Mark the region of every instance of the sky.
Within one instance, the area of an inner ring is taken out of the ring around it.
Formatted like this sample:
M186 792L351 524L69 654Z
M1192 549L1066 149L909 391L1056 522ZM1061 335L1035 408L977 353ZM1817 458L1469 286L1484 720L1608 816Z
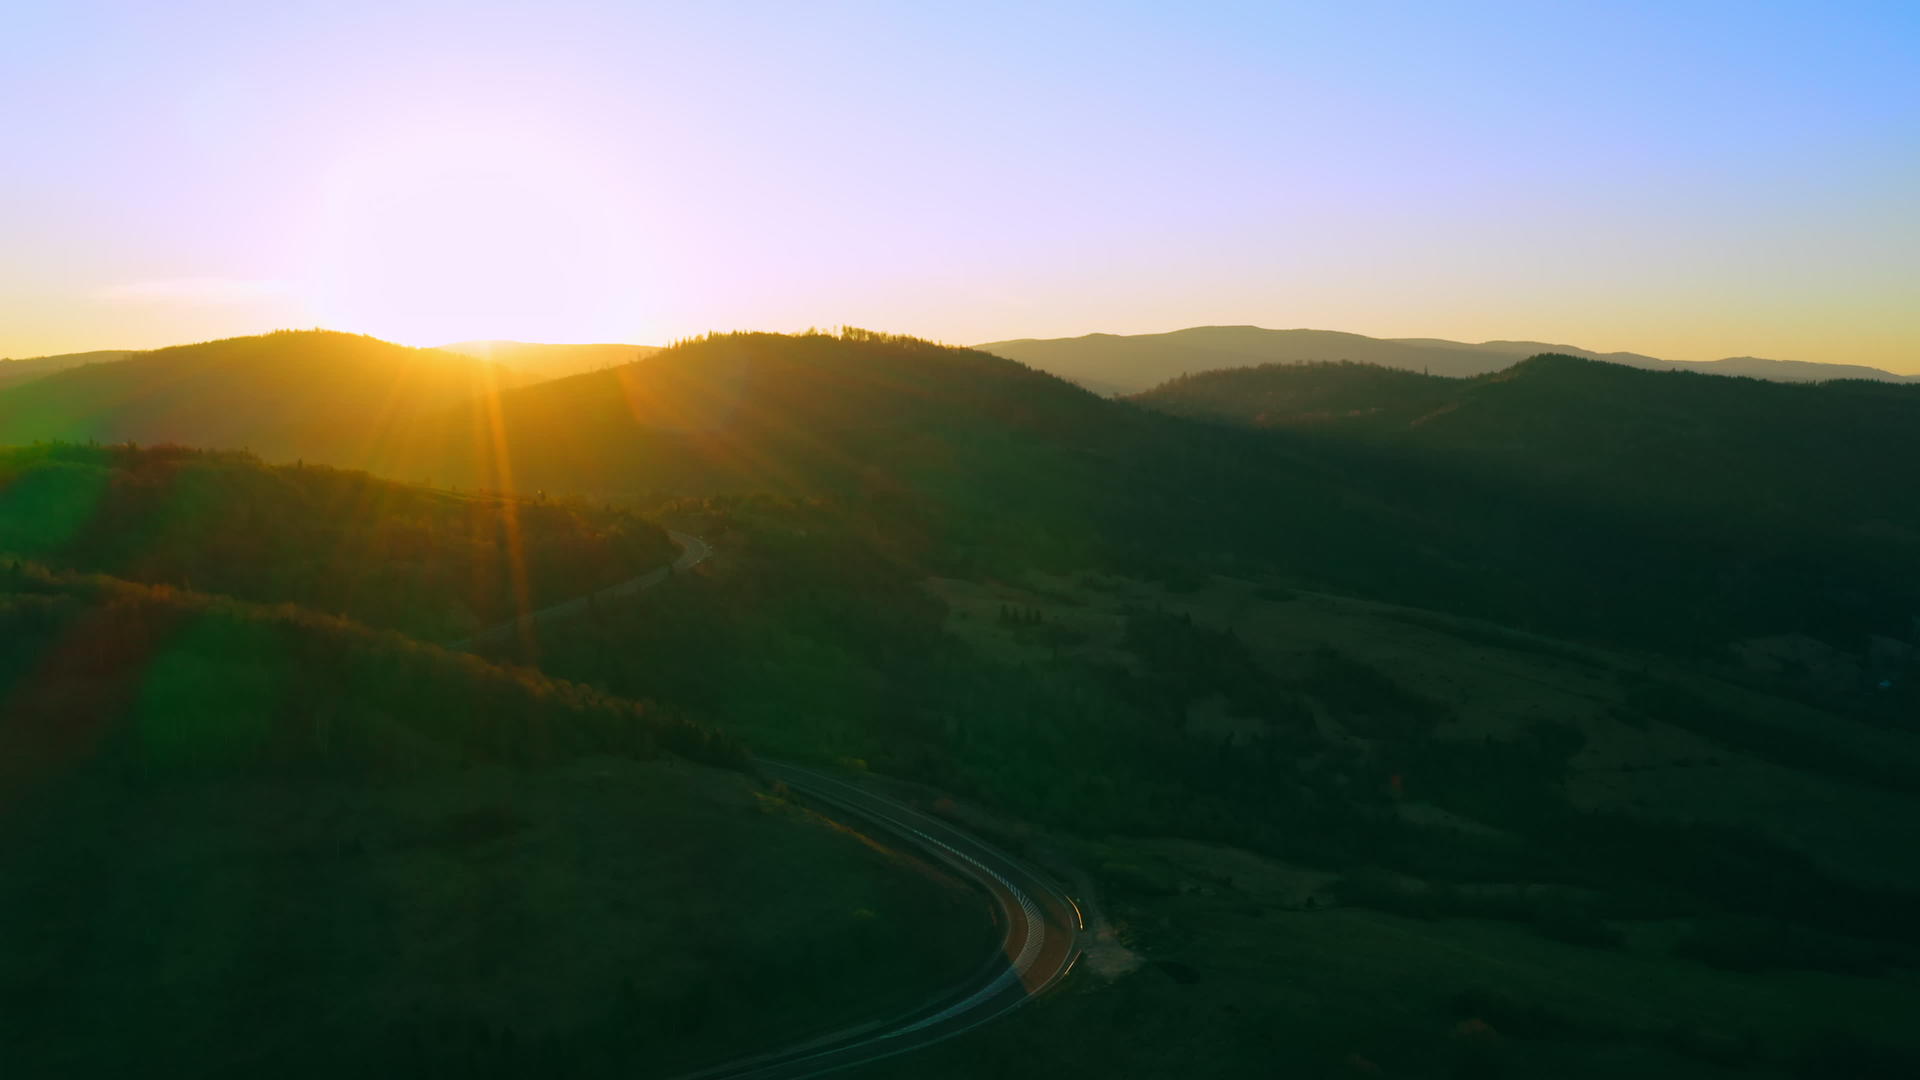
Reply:
M1381 336L1530 339L1694 361L1741 354L1920 371L1920 4L1792 3L1096 3L407 2L248 3L0 0L0 356L148 347L291 327L326 326L423 346L480 338L656 344L714 329L794 330L850 324L961 343L1224 324L1336 329Z

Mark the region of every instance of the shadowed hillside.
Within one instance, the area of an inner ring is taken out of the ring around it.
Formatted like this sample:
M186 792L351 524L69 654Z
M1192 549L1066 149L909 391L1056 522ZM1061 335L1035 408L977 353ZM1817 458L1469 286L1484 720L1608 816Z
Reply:
M1920 459L1920 387L1861 381L1795 384L1644 371L1567 356L1543 353L1494 374L1471 379L1428 377L1366 365L1276 365L1201 373L1172 381L1133 399L1162 412L1264 428L1281 428L1448 458L1628 501L1654 500L1695 507L1707 503L1871 531L1920 528L1920 502L1893 484L1899 463Z
M1733 637L1794 631L1904 633L1907 605L1920 599L1899 539L1871 523L1901 524L1910 515L1878 509L1889 498L1864 478L1835 485L1812 463L1707 481L1739 464L1789 462L1778 435L1801 397L1838 402L1825 423L1848 426L1849 438L1809 453L1844 458L1879 423L1892 449L1902 445L1897 415L1877 411L1910 400L1907 388L1849 384L1812 388L1652 373L1568 359L1470 383L1509 407L1515 429L1483 453L1413 453L1394 439L1333 437L1327 431L1391 429L1441 409L1448 381L1357 366L1302 369L1296 382L1345 373L1316 390L1309 412L1345 417L1307 429L1255 431L1173 417L1106 399L989 354L856 331L842 336L719 335L666 350L645 362L501 394L497 416L449 413L386 471L443 476L521 490L584 490L596 496L759 494L856 500L886 509L897 546L924 568L945 573L989 567L1110 565L1158 576L1259 565L1351 591L1580 634L1648 636L1715 649ZM1668 462L1703 437L1689 415L1704 410L1725 447L1753 446L1751 461L1738 463L1721 450ZM1421 425L1419 438L1455 430L1446 413ZM477 446L463 435L484 420L498 436ZM1782 511L1803 493L1814 514ZM1569 416L1552 419L1555 395Z
M886 502L923 521L929 547L951 555L1081 558L1089 551L1153 546L1136 511L1156 499L1185 500L1179 489L1202 468L1203 449L1183 440L1177 430L1203 430L1100 398L1001 357L851 329L843 335L725 334L677 345L639 363L503 393L490 416L477 403L445 415L381 470L396 475L429 474L519 491L570 490L601 496L742 494L848 497ZM478 424L495 434L477 446L468 434Z
M350 466L362 465L426 418L487 392L524 381L523 377L469 358L434 350L412 349L361 336L325 331L285 331L136 353L126 359L75 368L0 390L0 445L40 441L169 442L215 448L249 449L271 460L309 459Z
M290 602L439 640L457 638L534 609L648 572L672 559L677 551L658 526L627 512L563 500L520 500L422 489L324 466L266 466L246 454L153 447L55 445L0 450L0 555L34 558L61 567L275 603Z
M848 335L717 334L661 351L643 362L539 385L500 396L497 433L474 460L468 432L489 421L478 402L444 417L419 445L430 457L401 467L424 468L442 461L481 482L507 474L517 487L646 492L889 490L917 486L923 469L959 471L992 453L982 438L1072 438L1072 424L1102 418L1101 403L1073 387L997 358L919 341L850 331ZM993 475L968 474L968 485L991 485Z
M720 764L745 764L739 744L677 718L521 669L506 669L397 635L287 606L263 607L162 586L140 586L105 576L62 574L11 561L0 569L0 693L5 700L0 794L10 803L80 767L128 776L231 770L342 768L379 773L478 761L534 765L587 753L624 753L647 757L672 749Z
M1554 591L1591 581L1633 591L1641 608L1685 621L1707 616L1771 633L1805 630L1856 652L1869 633L1906 639L1920 603L1920 571L1911 555L1920 539L1920 503L1901 477L1920 452L1920 387L1853 381L1798 385L1640 370L1564 356L1541 355L1494 375L1470 379L1427 377L1358 365L1281 365L1207 373L1180 379L1134 399L1143 405L1186 416L1263 429L1291 449L1367 465L1384 481L1403 477L1402 504L1424 503L1437 526L1484 529L1488 552L1502 552L1514 574L1546 573ZM1595 609L1567 612L1592 623Z
M1029 1074L1032 1060L1134 1075L1260 1075L1274 1059L1336 1062L1357 1049L1411 1077L1482 1076L1456 1030L1497 1030L1506 1076L1572 1076L1583 1053L1631 1056L1641 1077L1714 1075L1701 1064L1729 1060L1765 1074L1862 1053L1910 1062L1920 935L1908 913L1920 895L1920 806L1911 781L1920 762L1913 693L1881 693L1878 711L1816 707L1758 686L1734 666L1663 650L1611 650L1468 619L1307 589L1249 565L1154 583L1089 567L929 578L899 560L883 520L855 501L745 498L684 501L723 554L671 591L556 629L541 641L545 668L619 692L644 689L782 753L856 761L990 808L980 817L1043 864L1082 868L1125 949L1088 948L1094 977L968 1046L930 1052L882 1076ZM1488 557L1495 573L1456 572L1476 590L1519 575L1582 622L1624 586L1649 617L1679 623L1702 592L1664 597L1565 557L1558 582L1509 554L1532 534ZM1658 562L1661 548L1650 542L1631 557ZM1810 1066L1802 1075L1862 1075Z
M989 929L978 900L957 883L836 827L748 777L742 744L670 711L289 607L264 608L176 590L0 563L0 936L0 1041L16 1074L92 1078L146 1071L193 1076L481 1075L665 1076L906 1008L977 966Z

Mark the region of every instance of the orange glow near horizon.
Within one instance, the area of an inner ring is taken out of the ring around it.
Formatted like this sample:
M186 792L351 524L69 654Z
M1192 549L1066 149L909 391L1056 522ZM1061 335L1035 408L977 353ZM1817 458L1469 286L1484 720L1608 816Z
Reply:
M1913 6L1835 14L1829 5L1768 5L1728 20L1681 4L1467 19L1449 5L1406 5L1387 21L1334 5L1151 5L1105 12L899 8L884 19L793 5L643 5L581 0L535 5L277 5L242 20L216 6L108 3L31 5L8 28L17 44L0 79L0 120L19 165L0 179L0 357L154 347L318 324L423 347L484 338L655 345L709 331L855 323L955 343L1248 324L1467 341L1529 340L1695 361L1745 355L1920 371L1920 304L1914 303Z

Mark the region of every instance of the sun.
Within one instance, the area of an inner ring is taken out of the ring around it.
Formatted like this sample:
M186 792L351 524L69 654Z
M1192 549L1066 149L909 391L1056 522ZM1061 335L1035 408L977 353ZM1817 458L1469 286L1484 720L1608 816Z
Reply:
M527 129L464 126L388 137L335 164L326 177L323 211L312 239L311 303L321 322L411 344L429 345L479 338L568 341L587 335L620 339L645 322L650 272L634 226L631 193L584 153Z

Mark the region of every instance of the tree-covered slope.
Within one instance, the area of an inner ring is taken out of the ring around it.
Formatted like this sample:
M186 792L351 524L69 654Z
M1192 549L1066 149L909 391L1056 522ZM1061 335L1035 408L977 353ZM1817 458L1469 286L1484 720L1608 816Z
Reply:
M0 450L0 555L35 558L55 566L275 603L289 602L442 641L652 570L672 560L677 550L659 526L627 512L571 500L530 500L435 491L318 465L267 466L247 454L158 447L52 445Z
M1134 400L1149 408L1263 432L1301 454L1353 463L1433 527L1424 540L1478 536L1481 554L1504 565L1509 580L1532 579L1542 608L1567 633L1580 627L1639 622L1646 632L1692 626L1675 640L1712 640L1714 624L1753 633L1808 632L1857 652L1868 633L1907 638L1920 603L1920 501L1905 476L1920 453L1920 387L1857 381L1803 384L1644 371L1566 356L1541 355L1492 375L1452 380L1357 365L1276 366L1205 373L1172 381ZM1436 606L1463 609L1465 598Z
M1874 459L1833 439L1794 459L1781 434L1801 411L1817 412L1808 430L1866 432L1899 446L1905 386L1797 386L1653 373L1579 360L1525 362L1504 375L1454 381L1355 365L1263 370L1184 380L1178 389L1263 377L1305 391L1276 399L1235 384L1229 405L1314 421L1264 431L1161 414L1175 388L1132 402L1107 400L1015 363L980 352L854 331L839 335L720 335L670 348L641 363L526 388L444 415L382 467L398 475L428 473L529 491L587 491L595 497L770 495L885 507L892 543L925 570L966 573L980 567L1110 565L1158 576L1250 564L1378 597L1600 637L1657 635L1709 649L1735 637L1810 629L1853 634L1901 629L1920 590L1906 561L1905 519L1860 472L1836 484L1819 462Z
M0 445L41 441L166 442L225 449L249 449L270 460L306 459L358 467L425 418L463 401L521 382L524 377L468 357L432 350L411 349L368 337L324 331L283 331L133 354L124 360L76 367L0 390Z
M1490 375L1469 379L1440 378L1358 364L1280 365L1206 372L1171 381L1133 399L1167 413L1263 428L1285 428L1336 440L1390 447L1431 459L1436 456L1634 502L1653 500L1695 506L1711 504L1727 511L1790 515L1861 528L1920 528L1920 500L1903 491L1896 479L1906 463L1920 458L1920 387L1855 380L1795 384L1645 371L1569 356L1542 354Z

